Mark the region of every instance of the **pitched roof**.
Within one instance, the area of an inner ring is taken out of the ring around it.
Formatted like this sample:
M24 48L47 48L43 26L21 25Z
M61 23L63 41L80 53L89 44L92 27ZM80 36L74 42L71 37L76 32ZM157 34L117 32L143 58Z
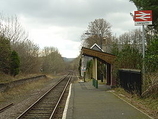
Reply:
M96 44L92 44L94 45L89 48L91 49L104 52L100 47L99 45L95 43Z

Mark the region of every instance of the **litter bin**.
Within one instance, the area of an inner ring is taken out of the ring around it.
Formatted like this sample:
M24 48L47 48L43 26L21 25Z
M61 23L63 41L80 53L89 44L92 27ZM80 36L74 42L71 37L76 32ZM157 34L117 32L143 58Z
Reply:
M93 79L92 81L92 85L96 88L98 88L98 80Z

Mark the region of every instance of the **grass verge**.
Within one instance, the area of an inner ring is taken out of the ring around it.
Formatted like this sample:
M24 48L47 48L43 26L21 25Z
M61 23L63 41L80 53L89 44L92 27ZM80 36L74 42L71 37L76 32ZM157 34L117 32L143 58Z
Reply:
M40 89L46 85L46 83L50 82L48 81L52 79L48 78L44 78L39 80L38 80L27 83L17 86L13 87L14 88L9 88L7 91L3 92L0 93L0 105L3 103L5 103L16 100L17 101L24 99L25 99L25 95L30 94L36 90L37 92L39 91L40 93Z
M155 119L158 119L158 99L156 98L152 98L152 96L147 98L139 97L137 95L133 95L128 93L121 88L116 88L114 93L119 96L119 97L123 99L129 103L133 105L139 109L146 113Z

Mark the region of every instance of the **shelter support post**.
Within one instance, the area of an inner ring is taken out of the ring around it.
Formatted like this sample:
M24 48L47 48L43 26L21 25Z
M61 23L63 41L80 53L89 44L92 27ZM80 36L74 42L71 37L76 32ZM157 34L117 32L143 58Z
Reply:
M113 65L108 63L107 64L107 72L106 73L107 85L113 86L116 85L116 82L112 74L112 69Z
M97 75L97 58L93 58L93 83L94 87L98 88L98 84Z
M111 69L111 64L108 64L107 62L107 77L106 75L107 81L107 85L111 85L111 71L112 67Z
M97 80L97 58L93 58L93 79Z

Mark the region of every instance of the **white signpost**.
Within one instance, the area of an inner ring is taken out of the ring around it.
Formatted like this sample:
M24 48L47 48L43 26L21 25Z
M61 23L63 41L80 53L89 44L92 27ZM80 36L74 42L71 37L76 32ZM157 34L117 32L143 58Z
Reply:
M145 38L144 25L152 25L152 10L145 10L141 11L135 11L134 13L134 17L135 25L138 26L142 26L142 45L143 49L142 47L143 60L142 69L143 79L145 79L145 75L144 77L145 73L145 66L144 62L145 54Z

